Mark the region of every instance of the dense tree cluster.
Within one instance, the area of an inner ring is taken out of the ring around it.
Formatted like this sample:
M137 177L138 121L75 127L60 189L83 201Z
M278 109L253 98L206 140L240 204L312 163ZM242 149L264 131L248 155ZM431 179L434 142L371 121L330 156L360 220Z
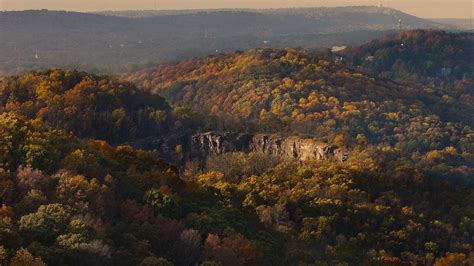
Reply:
M43 72L32 72L19 76L5 77L0 80L0 111L7 112L13 112L31 119L37 119L52 127L65 129L72 132L80 138L89 138L106 140L112 143L119 143L128 142L152 136L157 137L161 135L165 135L175 129L182 130L183 125L187 123L186 109L180 108L174 110L159 96L149 94L139 90L132 84L104 76L99 76L77 71L65 71L57 69Z
M445 178L443 172L450 170L438 168L433 174L430 162L420 162L424 167L407 162L396 149L387 148L380 150L375 147L370 147L352 154L351 160L344 164L329 162L300 164L292 161L268 162L263 170L253 174L242 168L229 171L229 164L237 166L243 157L252 158L245 166L254 169L265 165L265 160L255 160L255 155L227 154L224 158L210 158L209 171L197 177L198 183L215 189L228 197L231 203L242 208L251 208L257 215L264 226L286 236L282 263L288 266L298 262L310 265L347 263L351 265L368 265L410 262L422 265L431 265L438 260L438 265L467 265L474 263L473 248L473 207L466 202L474 202L474 189L463 184L456 184ZM455 255L460 257L459 264L453 264ZM446 252L454 253L442 259Z
M0 264L12 265L120 265L163 265L168 260L180 265L194 265L198 262L228 263L232 265L257 264L263 260L263 254L257 242L247 237L259 230L257 216L247 210L228 207L225 198L215 196L214 192L200 187L194 181L181 179L176 169L160 160L155 152L136 150L129 146L112 147L103 141L93 140L81 141L65 131L44 126L38 120L30 120L12 113L2 113L0 117L0 148L2 159L0 166L0 247Z

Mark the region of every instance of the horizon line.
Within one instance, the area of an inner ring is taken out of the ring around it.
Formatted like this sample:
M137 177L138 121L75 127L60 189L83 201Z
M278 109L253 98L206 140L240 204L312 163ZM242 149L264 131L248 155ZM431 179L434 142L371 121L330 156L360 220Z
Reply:
M20 9L2 9L0 12L14 12L37 11L46 11L61 12L82 13L86 14L90 13L113 12L147 12L154 11L158 12L165 11L235 11L252 11L273 10L296 9L334 9L338 8L361 7L374 7L384 9L389 9L404 13L412 16L424 19L449 19L468 20L473 18L471 17L462 18L456 17L423 17L419 16L391 7L386 6L370 5L349 5L345 6L336 6L332 7L322 6L316 6L312 7L304 6L280 7L256 8L247 7L243 7L203 8L185 8L181 9L177 8L173 8L167 9L168 8L158 9L119 9L115 10L111 9L102 9L82 11L81 10L59 9L42 8Z

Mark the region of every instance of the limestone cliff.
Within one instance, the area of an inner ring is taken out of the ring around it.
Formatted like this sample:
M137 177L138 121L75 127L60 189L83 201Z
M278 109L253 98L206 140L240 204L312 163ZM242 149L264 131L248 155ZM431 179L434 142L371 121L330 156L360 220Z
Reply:
M302 161L311 160L324 160L334 158L343 162L347 160L347 154L344 150L333 145L329 145L310 138L292 137L283 137L272 134L247 134L225 133L208 132L194 135L191 142L191 151L193 155L202 158L212 154L220 154L228 152L260 152L270 156L287 157Z

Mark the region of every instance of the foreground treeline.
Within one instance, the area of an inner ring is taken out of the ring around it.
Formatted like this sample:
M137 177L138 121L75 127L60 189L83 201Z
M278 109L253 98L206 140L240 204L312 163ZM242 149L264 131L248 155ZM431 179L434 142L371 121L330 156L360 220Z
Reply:
M112 265L161 265L166 261L178 265L249 265L315 263L381 264L406 261L442 265L472 265L473 206L474 192L467 180L451 180L446 178L454 169L445 164L456 160L456 148L447 148L414 164L406 161L397 150L387 147L371 147L353 152L351 160L344 164L334 162L304 163L266 158L259 154L230 154L209 158L205 171L194 174L187 171L180 176L175 169L157 158L154 152L136 150L128 146L113 147L102 141L81 141L64 131L43 126L40 122L26 119L9 112L0 116L0 147L2 154L0 251L2 264L21 265ZM455 167L459 173L471 171L472 164Z

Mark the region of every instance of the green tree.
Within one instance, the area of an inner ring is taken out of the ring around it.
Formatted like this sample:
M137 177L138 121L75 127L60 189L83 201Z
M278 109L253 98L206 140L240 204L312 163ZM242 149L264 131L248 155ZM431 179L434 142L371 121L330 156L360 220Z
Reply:
M48 205L41 205L36 212L21 217L19 223L19 229L21 234L27 239L43 241L49 241L53 240L62 232L66 229L71 215L70 207L59 204L50 204Z
M163 258L152 257L148 257L144 259L143 260L140 264L140 266L173 266L174 264L170 262Z

